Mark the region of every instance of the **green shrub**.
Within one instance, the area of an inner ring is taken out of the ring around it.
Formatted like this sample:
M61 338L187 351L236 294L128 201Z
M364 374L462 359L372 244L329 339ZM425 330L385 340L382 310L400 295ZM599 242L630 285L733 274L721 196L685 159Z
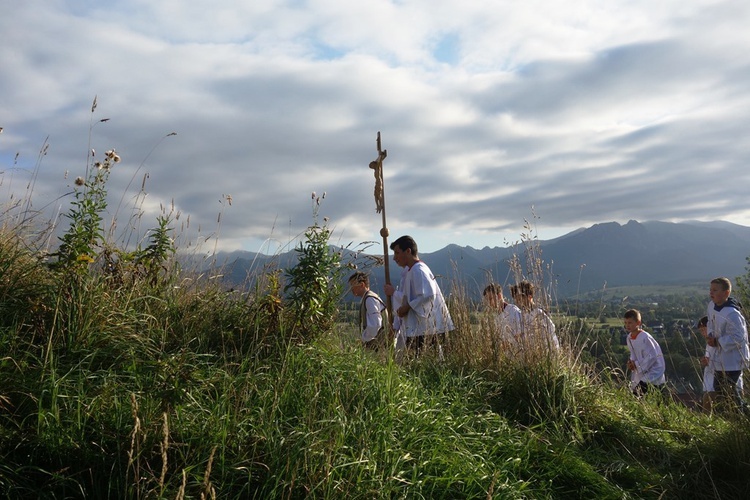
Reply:
M285 271L287 283L284 289L288 306L293 319L294 331L302 340L310 340L331 329L337 318L342 289L343 270L341 266L341 254L331 248L329 242L332 232L324 218L323 225L319 225L317 219L320 200L313 192L313 207L314 224L305 230L304 239L295 249L297 256L297 263Z

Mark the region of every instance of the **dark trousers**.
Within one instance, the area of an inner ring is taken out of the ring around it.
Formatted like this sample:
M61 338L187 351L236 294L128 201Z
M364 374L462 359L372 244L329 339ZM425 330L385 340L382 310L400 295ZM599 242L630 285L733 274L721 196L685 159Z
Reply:
M379 351L381 346L382 342L380 342L378 338L368 341L364 342L363 345L366 349L371 350L376 352Z
M423 352L428 349L434 349L437 351L439 345L445 346L445 333L439 333L439 334L424 336L406 337L405 342L407 350L413 352L415 356L419 356Z
M666 384L656 385L648 383L640 380L639 384L634 387L632 392L636 396L640 398L650 391L657 390L661 392L662 396L666 397L668 394Z
M716 370L714 376L714 389L719 399L725 401L733 401L740 407L744 406L743 400L738 391L737 385L741 370L731 371L720 371Z

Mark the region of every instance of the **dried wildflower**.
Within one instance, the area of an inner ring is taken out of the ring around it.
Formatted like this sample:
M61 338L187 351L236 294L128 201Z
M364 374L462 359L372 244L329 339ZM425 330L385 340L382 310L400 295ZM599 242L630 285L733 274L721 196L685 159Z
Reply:
M102 163L97 161L97 162L94 163L94 167L100 170L104 167L103 166Z
M117 163L121 161L121 159L119 155L115 154L112 159L115 163Z
M231 195L232 194L226 194L225 197L227 201L230 206L232 205L232 201L233 199Z
M327 223L329 221L329 217L324 217L323 219L324 223Z
M85 182L84 178L79 176L74 181L76 186L82 186L86 183Z
M87 254L81 254L77 257L77 261L80 262L85 262L90 263L94 262L94 259L90 256Z
M313 199L313 201L316 197L316 193L313 191L311 195L311 199Z
M115 155L115 150L109 150L105 152L105 157L109 159L112 159Z
M92 148L91 151L91 155L93 158L96 154L95 149Z

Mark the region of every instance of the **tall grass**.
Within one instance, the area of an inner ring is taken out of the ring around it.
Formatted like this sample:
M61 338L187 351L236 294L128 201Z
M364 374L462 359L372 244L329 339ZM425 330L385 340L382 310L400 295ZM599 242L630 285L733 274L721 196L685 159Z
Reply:
M0 256L8 277L0 288L1 304L29 304L23 312L3 317L2 342L6 349L1 366L0 492L11 497L96 497L341 498L403 497L416 498L679 497L688 493L696 498L735 497L749 492L743 472L750 461L750 436L745 418L701 415L674 404L651 400L640 402L567 352L530 359L508 357L493 338L489 323L470 325L470 303L453 298L451 305L459 330L453 334L444 363L426 356L401 366L363 352L345 331L335 329L312 342L294 343L290 326L261 289L249 294L230 293L211 281L197 279L179 287L115 286L105 273L63 288L57 275L5 238Z

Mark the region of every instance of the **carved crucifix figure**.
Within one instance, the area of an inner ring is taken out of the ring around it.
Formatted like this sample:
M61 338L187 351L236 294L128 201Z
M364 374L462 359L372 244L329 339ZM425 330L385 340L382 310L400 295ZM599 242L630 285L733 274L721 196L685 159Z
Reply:
M381 213L384 208L383 174L383 161L387 156L387 150L382 150L380 135L378 131L377 141L378 158L374 161L370 162L369 167L374 170L375 182L374 194L376 206L376 212Z
M388 241L389 231L386 224L385 195L383 173L383 161L387 156L387 151L382 149L380 132L378 132L376 141L378 156L376 160L370 162L369 167L374 170L375 180L375 187L374 191L377 213L381 213L382 217L382 226L380 233L383 240L385 283L391 285L390 278L388 248ZM389 319L391 322L393 317L392 310L392 300L391 295L387 296L386 304ZM393 340L392 325L389 325L389 339Z

